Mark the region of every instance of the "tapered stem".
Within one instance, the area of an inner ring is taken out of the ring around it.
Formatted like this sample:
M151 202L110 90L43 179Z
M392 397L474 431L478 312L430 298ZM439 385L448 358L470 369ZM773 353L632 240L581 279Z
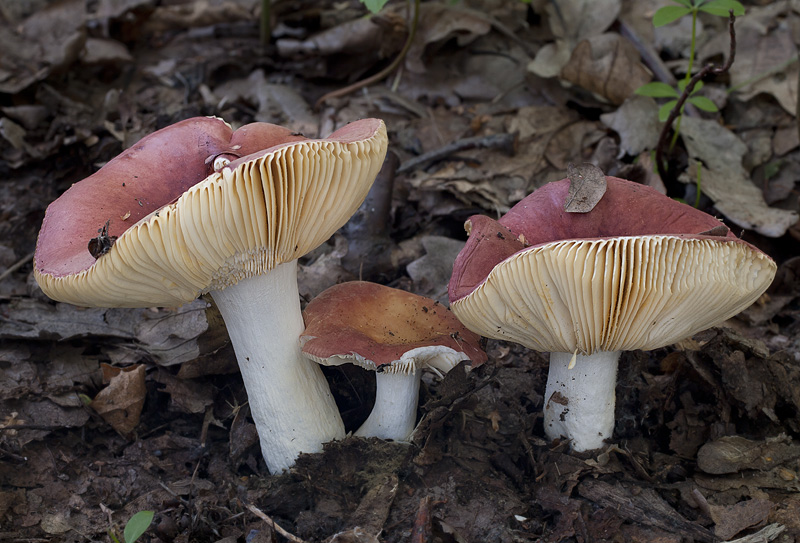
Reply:
M417 369L413 374L380 372L376 374L376 399L375 406L367 419L354 435L365 437L375 437L400 441L407 440L415 426L420 384L421 370Z
M248 396L251 411L259 436L263 455L270 472L274 473L289 469L300 452L312 453L321 451L323 442L344 438L344 427L328 385L318 365L302 356L298 339L304 329L296 277L296 260L279 266L265 274L245 279L232 286L211 293L225 321L237 358Z
M568 367L573 360L573 353L551 353L549 371L545 394L544 425L546 435L551 439L563 437L571 440L572 449L576 451L585 451L602 447L605 439L610 438L614 428L615 390L617 374L617 368L620 351L606 352L601 351L588 356L576 355L573 368Z

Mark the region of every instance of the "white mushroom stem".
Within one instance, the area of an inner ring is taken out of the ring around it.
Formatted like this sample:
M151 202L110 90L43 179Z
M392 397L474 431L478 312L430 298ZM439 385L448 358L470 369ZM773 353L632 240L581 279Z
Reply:
M312 453L322 451L322 443L344 437L344 427L334 400L319 366L301 355L299 337L304 328L298 293L296 260L278 266L265 274L247 278L222 290L211 292L226 324L237 358L248 396L249 405L260 439L262 454L271 473L281 472L292 466L300 452Z
M570 438L572 450L585 451L603 447L605 439L610 438L614 430L615 389L617 377L617 369L620 351L604 352L600 351L588 356L576 355L574 364L570 367L574 354L551 352L548 378L545 394L544 427L546 435L551 439L562 438Z
M415 427L421 376L421 369L414 369L413 373L399 372L376 372L376 398L374 407L367 419L354 435L365 437L375 437L400 441L406 441Z

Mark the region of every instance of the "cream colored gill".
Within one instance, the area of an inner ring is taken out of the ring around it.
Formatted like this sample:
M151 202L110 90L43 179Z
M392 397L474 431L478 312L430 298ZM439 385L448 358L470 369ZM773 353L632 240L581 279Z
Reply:
M667 345L722 322L752 304L768 287L775 273L775 263L765 255L743 243L702 239L684 239L673 236L647 236L585 241L571 240L552 243L521 251L501 262L471 294L453 303L451 309L468 328L484 336L513 341L541 351L589 354L599 351L653 349Z
M352 215L364 199L382 164L387 144L386 131L382 130L372 138L363 142L310 141L289 145L233 169L225 168L188 189L175 203L167 205L134 224L118 238L111 251L99 258L92 267L77 274L60 277L37 274L37 280L50 298L77 305L111 307L177 306L194 299L201 293L223 288L244 278L267 272L279 264L294 260L323 243Z

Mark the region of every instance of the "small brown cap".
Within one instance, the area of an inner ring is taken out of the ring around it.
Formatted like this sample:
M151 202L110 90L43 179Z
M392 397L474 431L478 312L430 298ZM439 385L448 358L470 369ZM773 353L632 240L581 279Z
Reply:
M368 369L411 374L419 367L429 365L445 373L462 360L470 360L473 367L484 363L487 357L479 345L480 337L470 331L445 307L433 300L415 294L373 283L356 281L339 284L326 290L309 303L304 312L306 329L301 338L302 350L305 355L321 364L330 365L353 363Z

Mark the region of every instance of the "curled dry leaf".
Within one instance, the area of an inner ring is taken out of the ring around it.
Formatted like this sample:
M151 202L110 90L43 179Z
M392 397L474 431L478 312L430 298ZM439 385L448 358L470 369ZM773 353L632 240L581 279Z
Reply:
M630 42L618 34L607 33L584 40L577 44L568 62L561 71L561 77L615 104L622 104L639 87L649 82L652 76L640 61L639 53Z
M107 378L108 385L98 393L90 405L107 422L118 432L124 436L129 436L138 424L146 396L145 381L145 365L135 365L122 369L103 364L104 382Z

